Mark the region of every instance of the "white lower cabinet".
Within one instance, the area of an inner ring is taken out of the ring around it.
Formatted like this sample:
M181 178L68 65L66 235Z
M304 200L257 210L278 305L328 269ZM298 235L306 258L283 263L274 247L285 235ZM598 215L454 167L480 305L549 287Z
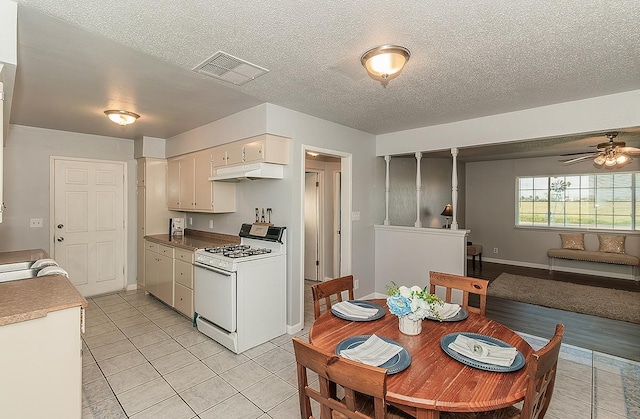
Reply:
M193 302L193 266L194 254L192 251L176 248L175 253L174 280L175 278L174 293L174 307L179 311L192 318L194 313Z
M193 318L194 311L193 306L193 265L194 255L192 251L157 243L146 239L145 244L145 275L147 287L147 291L188 317Z
M173 307L174 255L174 251L173 247L160 244L147 240L145 242L145 273L146 287L147 291L166 303Z
M50 312L43 317L7 325L0 326L0 416L4 418L38 418L65 419L82 418L82 360L81 327L81 306Z

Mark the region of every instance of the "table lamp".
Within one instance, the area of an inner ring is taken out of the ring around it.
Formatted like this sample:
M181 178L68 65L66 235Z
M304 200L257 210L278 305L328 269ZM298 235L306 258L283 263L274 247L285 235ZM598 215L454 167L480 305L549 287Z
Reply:
M452 206L451 204L447 204L443 210L440 215L445 216L446 218L446 224L445 228L449 228L449 218L453 216Z

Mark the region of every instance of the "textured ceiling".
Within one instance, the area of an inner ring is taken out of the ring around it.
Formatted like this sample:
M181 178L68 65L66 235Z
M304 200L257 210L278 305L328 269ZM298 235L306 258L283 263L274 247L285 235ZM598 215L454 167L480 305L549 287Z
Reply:
M636 0L543 0L532 2L507 0L477 1L425 0L416 2L362 1L339 2L287 0L256 0L248 2L201 0L185 2L146 0L77 0L19 0L19 57L12 123L127 138L150 136L166 138L266 101L374 134L386 133L626 91L640 88L640 1ZM413 54L403 73L385 88L368 78L359 61L360 54L373 46L390 42L408 47ZM199 75L190 70L220 50L270 70L267 74L239 87ZM143 115L136 125L122 129L108 122L101 111L112 107L125 108Z

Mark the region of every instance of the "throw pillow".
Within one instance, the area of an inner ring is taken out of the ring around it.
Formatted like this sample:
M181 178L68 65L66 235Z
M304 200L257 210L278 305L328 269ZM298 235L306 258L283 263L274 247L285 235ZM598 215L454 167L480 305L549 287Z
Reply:
M560 237L561 237L562 249L566 249L585 250L584 243L584 233L580 233L562 234L561 232Z
M599 245L599 252L616 253L625 253L625 242L626 236L614 235L598 235Z

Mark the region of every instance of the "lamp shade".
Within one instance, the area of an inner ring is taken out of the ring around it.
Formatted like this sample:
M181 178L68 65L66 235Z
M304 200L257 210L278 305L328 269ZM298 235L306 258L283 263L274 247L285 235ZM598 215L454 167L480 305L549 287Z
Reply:
M447 217L452 217L453 215L452 206L451 204L447 204L440 215Z

